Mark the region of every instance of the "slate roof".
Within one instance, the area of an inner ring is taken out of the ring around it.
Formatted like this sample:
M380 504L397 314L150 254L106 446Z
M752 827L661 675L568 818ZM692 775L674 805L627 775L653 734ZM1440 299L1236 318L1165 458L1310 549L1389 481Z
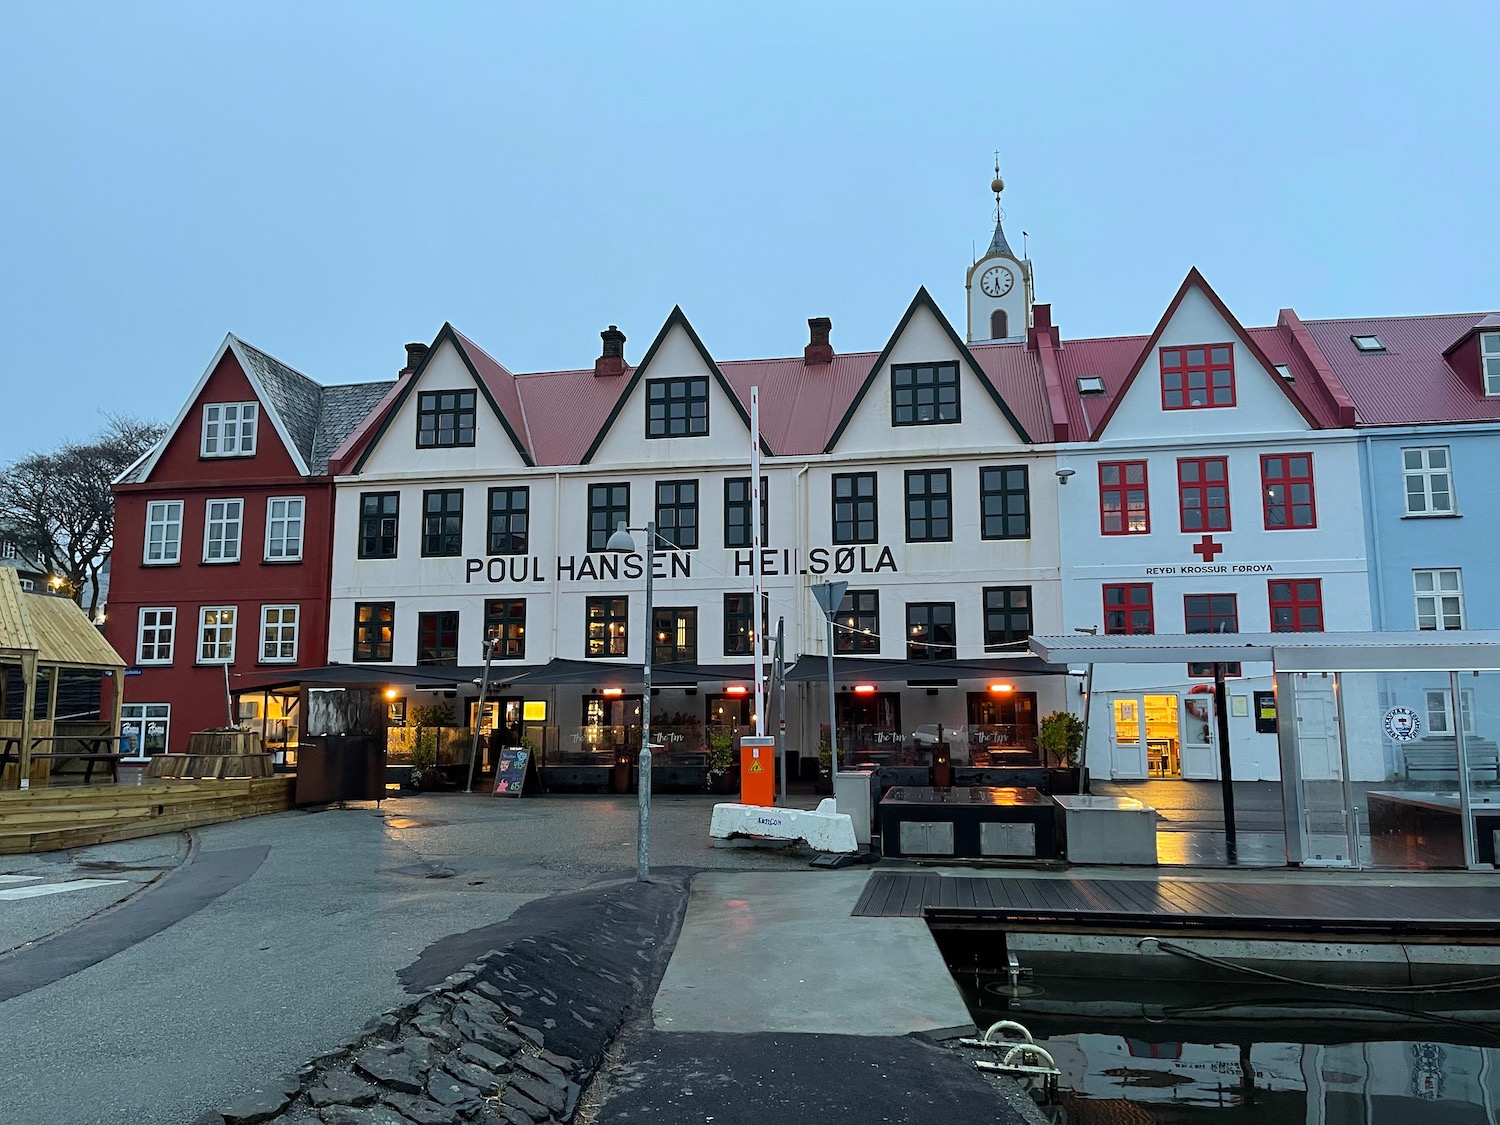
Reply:
M321 388L319 417L308 460L310 470L315 474L324 473L330 460L345 440L373 411L395 384L394 380L338 385Z

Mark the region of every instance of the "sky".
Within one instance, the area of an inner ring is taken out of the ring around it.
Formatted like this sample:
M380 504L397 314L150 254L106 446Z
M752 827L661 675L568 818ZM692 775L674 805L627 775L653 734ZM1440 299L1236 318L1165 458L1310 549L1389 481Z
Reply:
M633 363L678 304L718 360L801 354L809 316L830 316L837 350L879 350L923 284L962 332L965 270L993 231L992 154L1000 150L1008 238L1029 244L1038 292L1066 337L1150 332L1189 268L1197 265L1243 322L1264 325L1289 306L1305 318L1500 310L1500 3L1045 3L993 2L649 3L112 2L9 0L0 6L0 262L0 462L91 435L114 413L170 421L230 331L324 384L392 378L408 341L431 341L447 320L515 372L591 366L607 324L620 325Z

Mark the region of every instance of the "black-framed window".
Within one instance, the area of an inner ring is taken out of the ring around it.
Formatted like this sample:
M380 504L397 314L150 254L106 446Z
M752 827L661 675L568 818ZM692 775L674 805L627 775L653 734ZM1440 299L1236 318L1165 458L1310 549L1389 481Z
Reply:
M657 482L655 488L655 519L659 538L680 549L696 549L698 545L698 499L699 489L697 480L670 480Z
M361 493L359 553L359 558L396 558L398 547L399 505L400 494L396 492Z
M880 650L879 593L873 590L849 590L845 594L835 618L834 644L835 654L877 654Z
M474 446L475 442L475 416L476 394L473 390L419 392L416 443L418 448Z
M1004 646L1026 641L1031 636L1033 627L1032 592L1030 586L1004 586L983 588L984 642L986 651L998 651Z
M586 637L585 656L592 658L627 656L628 599L621 597L591 597L586 600Z
M749 477L726 478L724 494L724 547L729 548L748 548L752 546L752 501ZM768 546L768 516L769 498L768 477L761 476L761 500L760 537L762 546Z
M707 435L709 431L708 398L708 380L705 376L648 380L646 384L647 410L646 437L658 438Z
M390 662L393 658L394 616L395 602L362 602L355 605L353 648L352 659L357 662Z
M525 554L529 548L529 487L491 487L488 496L488 520L487 551L489 555Z
M653 663L696 663L698 650L697 643L697 607L653 607L652 644L653 642Z
M835 474L832 479L833 539L834 544L875 543L878 536L878 517L877 476L874 472L873 473Z
M952 540L952 513L951 474L948 469L936 470L910 470L905 473L906 537L907 542L944 542Z
M749 656L754 654L753 635L756 628L752 609L753 595L749 593L730 593L724 595L723 606L724 643L723 654L727 656ZM769 595L762 593L760 633L762 638L762 652L768 651Z
M1023 465L981 467L980 473L981 537L988 540L1011 539L1026 539L1030 537L1029 489L1028 467Z
M484 611L484 638L494 638L493 658L497 660L521 660L525 659L526 598L507 598L486 600Z
M956 658L956 608L953 602L908 603L906 612L907 626L907 659L912 660L950 660Z
M892 366L892 425L899 426L957 423L961 421L957 362Z
M423 522L421 554L425 557L446 557L462 555L463 489L446 489L423 491Z
M588 551L604 551L610 537L621 523L628 525L630 485L626 483L590 484L589 496Z
M459 613L454 611L419 612L417 628L418 641L416 664L421 665L444 666L456 666L458 662Z

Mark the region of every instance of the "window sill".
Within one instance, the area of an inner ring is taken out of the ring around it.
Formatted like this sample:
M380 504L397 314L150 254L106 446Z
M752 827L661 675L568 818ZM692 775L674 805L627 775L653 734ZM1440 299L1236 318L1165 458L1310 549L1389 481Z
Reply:
M238 557L233 559L204 560L198 565L207 566L215 566L236 565L241 561Z
M252 459L255 455L255 451L218 454L205 453L200 450L199 461L221 461L244 460Z
M148 661L136 660L133 666L144 669L166 668L172 666L172 661Z
M1444 519L1454 519L1461 518L1461 514L1456 511L1452 512L1412 513L1407 513L1399 518L1403 520L1421 520Z
M304 560L300 557L293 559L265 559L261 560L261 565L277 566L300 565Z
M142 567L158 568L179 567L182 565L180 559L171 561L142 561Z

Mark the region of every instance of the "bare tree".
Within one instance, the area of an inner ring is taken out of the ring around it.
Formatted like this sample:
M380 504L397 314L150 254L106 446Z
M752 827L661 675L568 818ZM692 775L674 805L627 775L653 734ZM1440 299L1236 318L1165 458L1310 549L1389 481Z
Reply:
M100 597L99 575L113 544L115 519L111 481L164 436L165 426L127 416L106 414L108 425L86 443L68 443L51 452L31 454L0 470L0 518L20 550L44 563L52 573L64 580L74 600L94 616Z

